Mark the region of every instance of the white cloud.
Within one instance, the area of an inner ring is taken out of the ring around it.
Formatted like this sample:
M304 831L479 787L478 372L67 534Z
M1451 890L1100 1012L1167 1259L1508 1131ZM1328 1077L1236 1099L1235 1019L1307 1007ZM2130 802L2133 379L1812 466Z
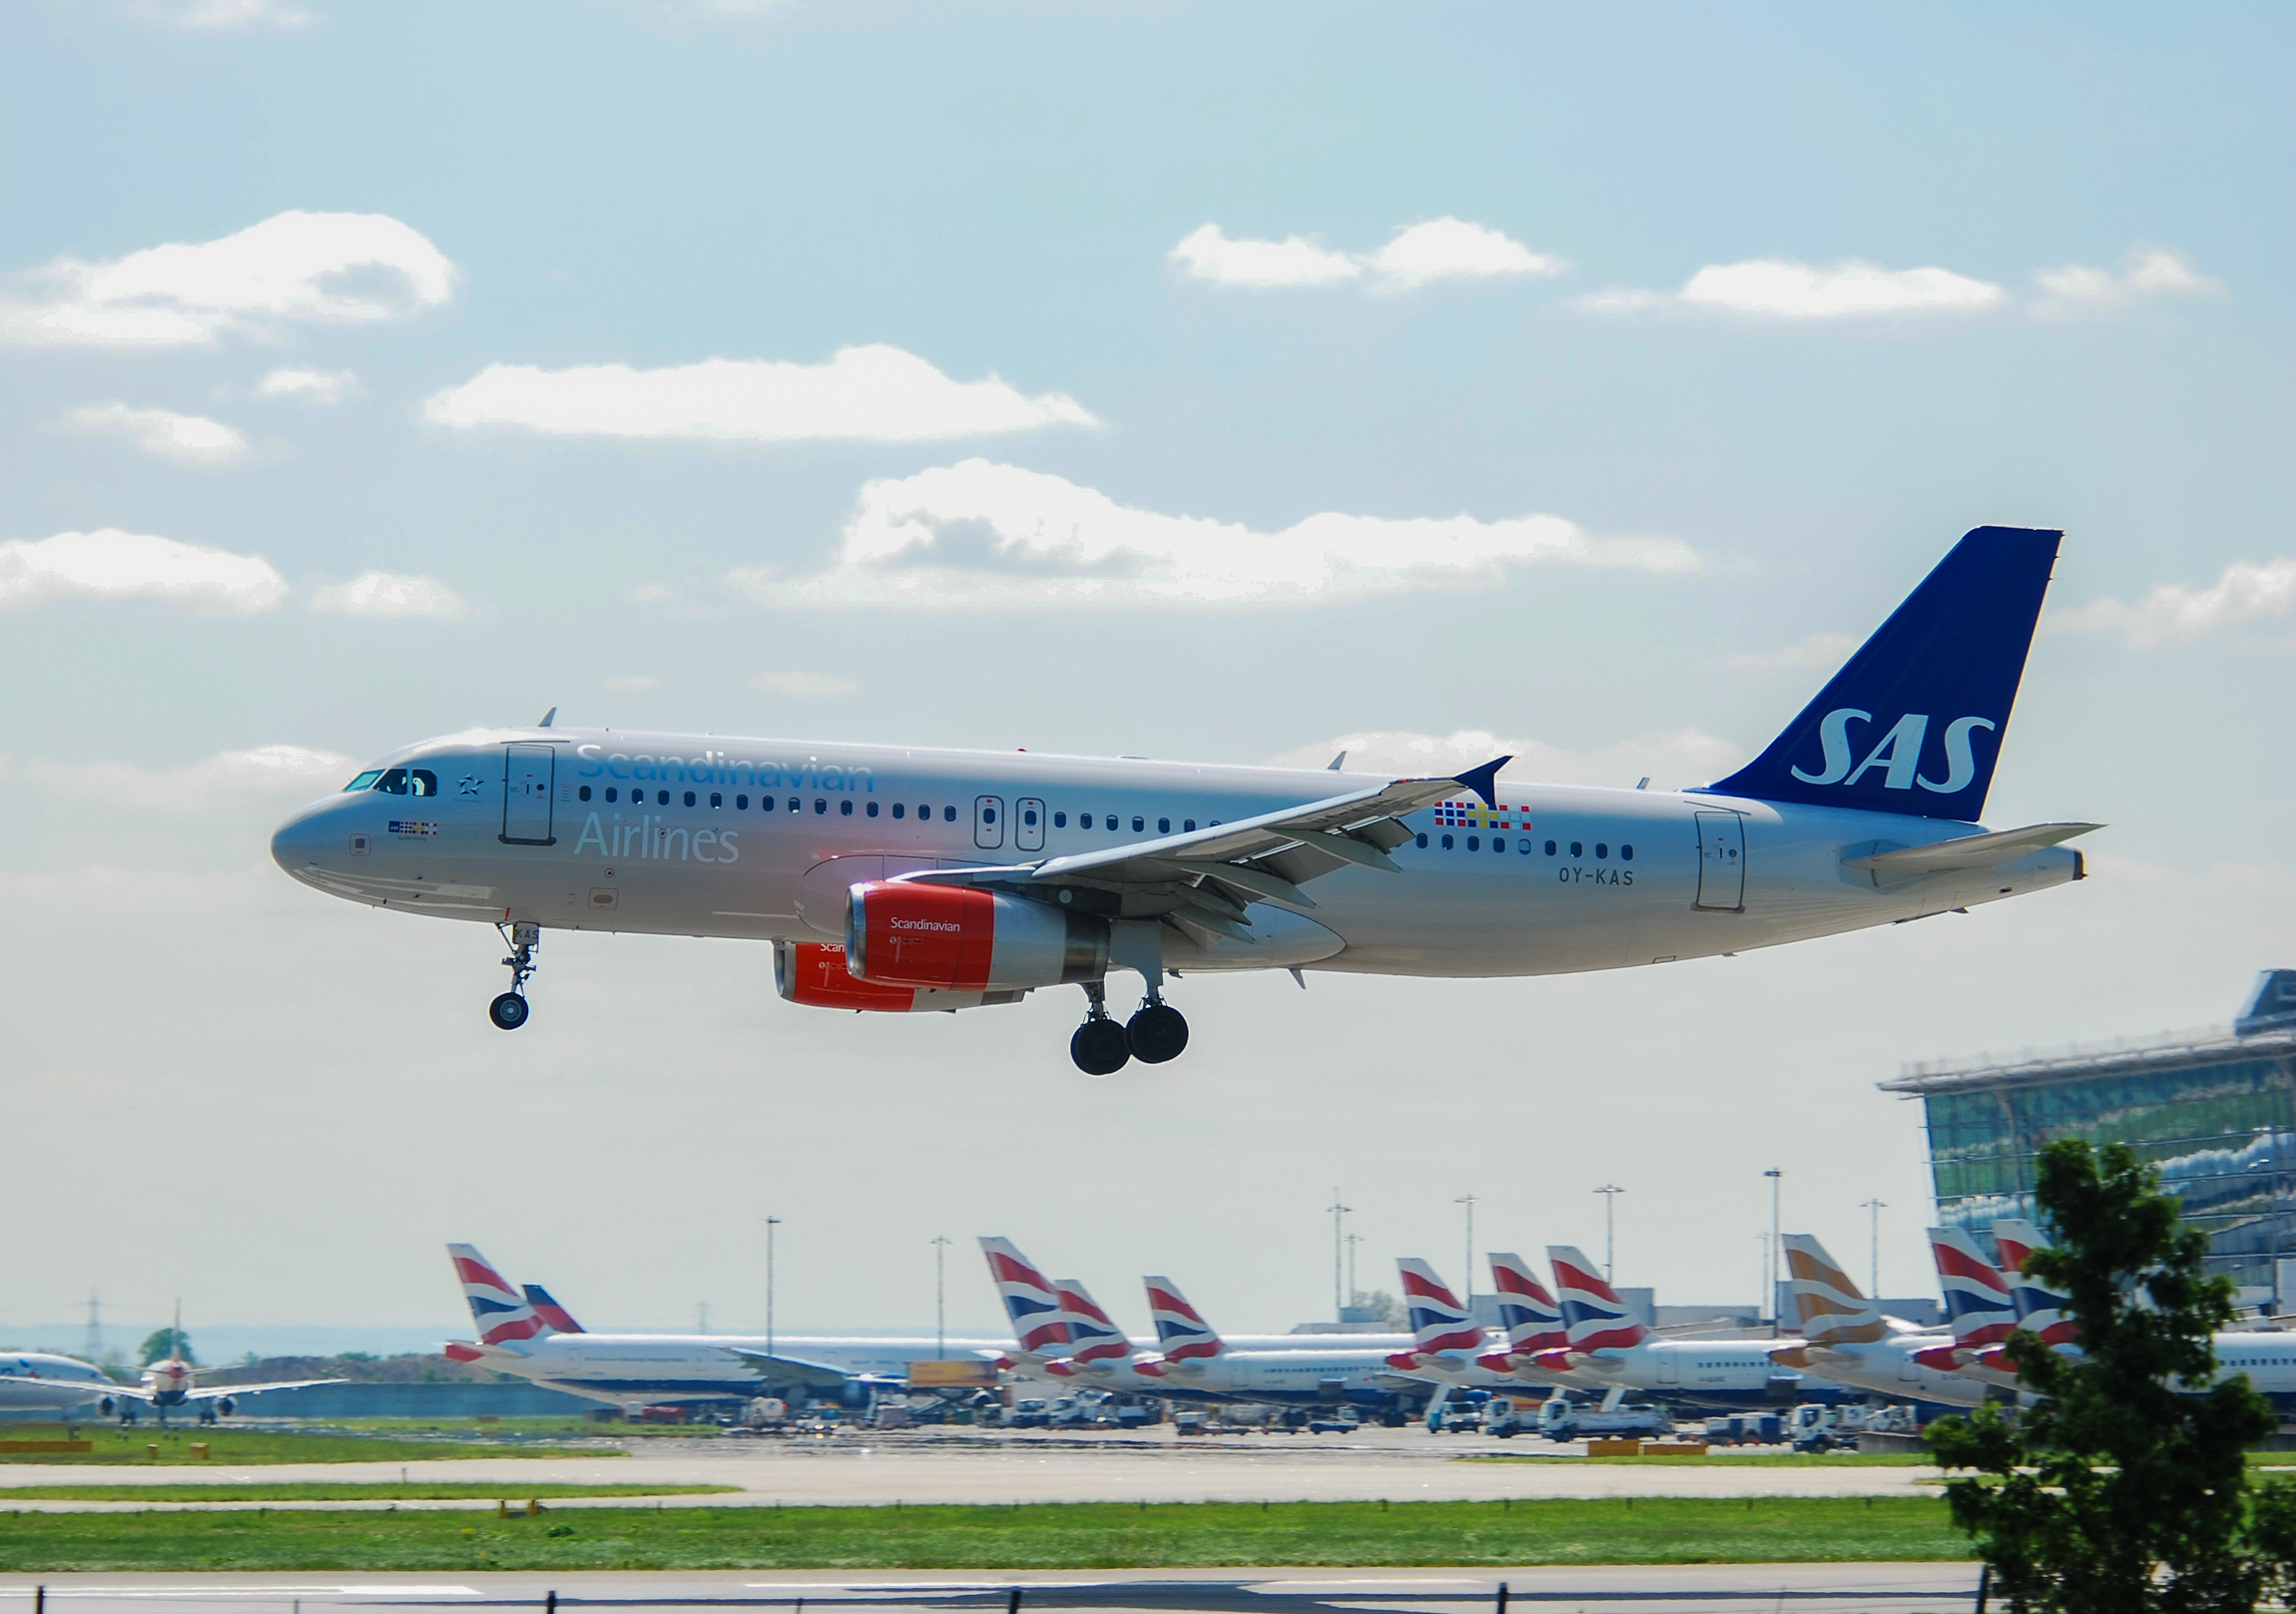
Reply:
M65 415L65 423L78 431L127 437L144 453L182 463L220 465L244 459L250 451L249 441L236 429L215 419L153 407L137 407L116 401L72 409Z
M1258 287L1287 287L1325 285L1358 279L1364 272L1364 266L1351 255L1332 252L1296 235L1279 242L1228 239L1216 224L1206 224L1176 245L1168 256L1189 277L1224 284Z
M275 608L288 592L286 581L265 559L116 529L63 533L45 539L0 541L0 609L64 598L99 599L147 598L191 605L213 612L252 613Z
M2296 558L2282 557L2263 563L2235 562L2226 566L2215 584L2195 591L2178 584L2157 585L2134 607L2108 597L2045 616L2042 626L2060 633L2120 633L2134 649L2149 649L2166 642L2192 640L2224 628L2284 617L2296 606Z
M1771 652L1734 653L1725 658L1724 665L1731 668L1766 669L1837 668L1860 642L1855 635L1840 633L1815 633L1794 644Z
M470 608L466 601L436 577L368 571L346 583L322 586L313 593L310 603L313 610L380 619L458 619L469 614Z
M290 29L306 27L320 20L316 14L283 0L179 0L175 3L148 3L136 8L145 15L182 28L205 31L222 31L263 26Z
M1368 254L1341 254L1297 235L1280 242L1229 239L1216 224L1205 225L1181 241L1168 256L1187 277L1218 283L1259 288L1315 286L1364 281L1383 289L1410 289L1438 279L1560 274L1566 267L1562 260L1534 253L1491 228L1447 216L1401 229L1385 247Z
M669 585L658 583L646 583L632 586L628 592L628 598L636 603L649 604L666 602L674 597L674 591Z
M855 682L845 678L809 671L760 672L748 681L752 689L795 699L827 698L853 693L861 687Z
M2123 271L2117 275L2106 269L2074 265L2035 272L2033 277L2042 294L2038 307L2042 313L2058 315L2109 312L2150 296L2214 294L2224 290L2222 281L2196 272L2179 255L2161 248L2140 249L2130 252Z
M213 344L225 333L270 335L288 320L340 324L398 317L445 302L453 292L454 267L418 231L380 215L287 212L214 242L160 246L96 264L67 256L14 277L12 286L0 292L0 344L108 346Z
M1444 278L1485 278L1514 275L1555 276L1568 268L1562 259L1537 254L1486 226L1446 217L1403 229L1393 240L1366 260L1391 287L1406 288Z
M1029 430L1052 425L1098 425L1091 413L1065 394L1025 395L995 376L958 383L918 356L885 344L840 348L827 363L718 359L672 368L640 370L616 363L550 371L527 365L492 364L467 383L441 390L424 402L423 416L433 424L459 428L510 426L544 433L632 438L770 442L822 440L920 441Z
M1668 308L1795 320L1818 320L1974 311L2000 304L2007 295L2000 286L1933 267L1893 270L1850 259L1825 268L1773 259L1703 267L1675 293L1613 288L1580 299L1581 305L1598 312L1621 312Z
M1323 512L1276 532L1259 532L1236 523L1136 509L1057 476L975 458L908 477L864 483L829 570L788 579L765 567L738 568L728 579L764 603L791 606L914 606L929 609L1113 606L1289 605L1412 590L1495 585L1515 566L1544 562L1676 573L1702 565L1692 548L1673 538L1592 538L1561 516L1533 515L1484 522L1466 515L1407 520Z
M358 391L357 377L350 371L324 371L308 368L279 367L266 374L255 388L254 396L266 398L294 398L317 404L333 404Z
M172 769L150 769L127 763L61 764L39 759L28 760L23 771L28 781L55 798L92 806L173 812L205 811L238 807L256 807L302 801L339 789L357 771L354 758L281 743L240 751L226 752L193 765Z
M1572 751L1532 740L1501 738L1488 731L1459 730L1443 737L1401 731L1353 733L1310 744L1268 760L1276 767L1324 768L1337 753L1346 752L1346 771L1429 777L1453 775L1502 755L1513 758L1501 776L1504 782L1628 786L1647 776L1662 791L1703 784L1728 775L1746 760L1746 754L1729 742L1692 730L1651 733L1589 751Z
M664 681L652 675L626 674L612 676L603 681L602 689L611 693L640 693L658 691L664 687Z

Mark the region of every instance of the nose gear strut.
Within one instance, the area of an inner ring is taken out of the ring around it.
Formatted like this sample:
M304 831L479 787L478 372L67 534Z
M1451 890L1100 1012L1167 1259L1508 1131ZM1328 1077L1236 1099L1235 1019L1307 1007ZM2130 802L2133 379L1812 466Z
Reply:
M514 1030L526 1023L531 1009L524 994L526 984L537 968L535 957L540 938L540 925L532 921L519 921L506 926L499 922L495 926L512 952L501 961L513 971L511 989L495 997L489 1005L489 1018L498 1029Z

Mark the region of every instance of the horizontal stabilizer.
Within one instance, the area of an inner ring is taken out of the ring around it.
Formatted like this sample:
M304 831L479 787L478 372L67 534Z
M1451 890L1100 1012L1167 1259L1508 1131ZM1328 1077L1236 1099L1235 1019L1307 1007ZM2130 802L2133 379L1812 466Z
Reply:
M1904 878L1937 873L1986 870L2104 826L2098 823L2056 822L1958 837L1923 845L1889 850L1844 860L1844 866L1873 873L1879 878Z

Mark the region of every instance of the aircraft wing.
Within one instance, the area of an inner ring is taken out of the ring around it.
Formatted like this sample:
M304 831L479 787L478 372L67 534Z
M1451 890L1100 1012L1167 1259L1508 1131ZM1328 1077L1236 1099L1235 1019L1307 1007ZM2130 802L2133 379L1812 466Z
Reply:
M730 1346L726 1350L760 1373L761 1377L774 1381L790 1381L809 1389L836 1389L847 1383L865 1376L825 1363L747 1348Z
M347 1381L339 1378L313 1379L272 1382L215 1384L191 1389L184 1394L186 1402L210 1401L225 1397L234 1397L270 1390L279 1390ZM147 1386L114 1384L94 1386L92 1398L108 1395L116 1399L134 1400L149 1404L155 1401L155 1392Z
M1502 757L1456 777L1409 779L1198 830L1025 864L919 871L894 878L915 883L1095 888L1120 894L1124 916L1153 917L1163 912L1243 940L1244 909L1254 901L1269 899L1309 910L1317 905L1300 887L1309 880L1349 865L1401 872L1387 853L1412 835L1399 820L1403 815L1470 790L1490 801L1497 771L1511 758Z
M1937 873L1985 870L2104 826L2086 822L2055 822L1958 837L1918 846L1902 847L1844 860L1844 866L1873 872L1877 877L1909 877Z

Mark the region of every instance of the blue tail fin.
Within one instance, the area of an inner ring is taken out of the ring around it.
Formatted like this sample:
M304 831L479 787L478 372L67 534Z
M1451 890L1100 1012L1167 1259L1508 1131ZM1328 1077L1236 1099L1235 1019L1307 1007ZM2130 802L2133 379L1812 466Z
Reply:
M1980 818L2062 532L1983 526L1968 533L1780 736L1751 764L1707 789L1720 794L1966 820Z

